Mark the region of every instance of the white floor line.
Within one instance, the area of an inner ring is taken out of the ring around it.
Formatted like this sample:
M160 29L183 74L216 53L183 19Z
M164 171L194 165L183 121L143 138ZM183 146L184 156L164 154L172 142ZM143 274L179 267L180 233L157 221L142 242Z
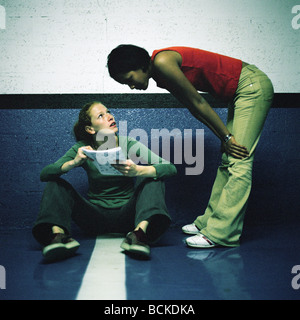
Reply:
M97 237L95 246L89 263L76 299L77 300L126 300L125 275L125 254L123 254L120 245L124 238L124 237L118 234L108 234L110 235L99 236Z

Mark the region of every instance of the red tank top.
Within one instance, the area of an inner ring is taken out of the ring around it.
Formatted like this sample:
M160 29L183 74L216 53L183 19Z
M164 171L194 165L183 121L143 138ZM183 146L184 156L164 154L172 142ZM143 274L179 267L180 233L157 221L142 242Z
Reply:
M181 70L196 89L203 92L207 92L220 99L227 101L232 99L236 91L242 67L242 61L237 59L222 55L199 49L184 47L171 47L167 48L161 49L153 51L153 53L151 58L152 62L157 54L162 51L176 51L181 55L182 61ZM167 90L167 85L161 79L157 79L157 87L166 88Z

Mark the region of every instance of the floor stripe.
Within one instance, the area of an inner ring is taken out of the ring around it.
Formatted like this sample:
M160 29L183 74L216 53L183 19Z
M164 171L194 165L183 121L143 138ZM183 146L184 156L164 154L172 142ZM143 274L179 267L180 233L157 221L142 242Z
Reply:
M125 275L125 255L121 251L120 245L124 238L123 236L112 234L101 236L97 237L94 249L79 291L76 300L126 300Z

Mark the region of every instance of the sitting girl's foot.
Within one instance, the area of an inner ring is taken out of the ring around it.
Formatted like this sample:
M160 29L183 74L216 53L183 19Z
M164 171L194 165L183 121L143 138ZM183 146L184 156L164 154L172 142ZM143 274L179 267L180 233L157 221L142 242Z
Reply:
M147 243L147 238L145 234L141 228L139 230L131 232L129 232L124 240L121 245L121 248L125 250L127 252L138 256L142 258L149 258L150 256L150 248L148 244Z
M51 262L65 259L70 257L73 256L80 245L77 241L73 239L69 236L65 234L61 233L56 233L58 234L53 234L53 238L50 243L50 244L44 247L43 251L43 255L46 261Z

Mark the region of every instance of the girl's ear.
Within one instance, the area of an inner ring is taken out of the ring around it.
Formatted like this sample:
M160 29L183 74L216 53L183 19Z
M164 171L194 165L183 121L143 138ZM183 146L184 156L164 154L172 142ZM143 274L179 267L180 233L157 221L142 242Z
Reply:
M85 126L85 131L90 134L95 134L95 131L93 127L89 126Z

